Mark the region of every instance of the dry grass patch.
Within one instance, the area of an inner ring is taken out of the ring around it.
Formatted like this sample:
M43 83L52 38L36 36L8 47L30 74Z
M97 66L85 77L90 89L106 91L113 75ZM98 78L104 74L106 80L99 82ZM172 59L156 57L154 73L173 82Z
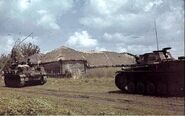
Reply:
M59 115L66 115L70 114L77 115L89 115L87 114L96 115L117 115L140 114L159 114L157 115L163 114L168 115L166 114L171 114L175 115L179 114L184 115L184 98L163 98L147 96L126 94L122 93L118 90L114 84L114 78L89 78L73 79L69 79L49 78L47 83L44 85L32 86L20 88L10 88L4 87L4 84L2 80L0 80L0 115L44 115L48 114Z

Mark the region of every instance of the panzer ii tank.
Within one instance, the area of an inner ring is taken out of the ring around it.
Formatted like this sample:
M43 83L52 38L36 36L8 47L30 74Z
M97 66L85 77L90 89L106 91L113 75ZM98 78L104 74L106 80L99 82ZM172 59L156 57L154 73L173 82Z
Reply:
M155 51L151 53L146 53L135 58L137 63L134 65L128 65L123 67L120 71L116 72L115 81L116 86L121 90L126 93L137 94L151 95L162 96L184 96L184 76L185 56L177 58L179 59L174 59L171 55L167 50L172 49L169 47L161 50Z
M43 67L42 66L25 64L12 63L12 64L9 68L8 70L4 71L4 80L5 86L10 87L22 87L29 84L40 84L42 85L46 83L47 81L47 79L46 72L45 72Z

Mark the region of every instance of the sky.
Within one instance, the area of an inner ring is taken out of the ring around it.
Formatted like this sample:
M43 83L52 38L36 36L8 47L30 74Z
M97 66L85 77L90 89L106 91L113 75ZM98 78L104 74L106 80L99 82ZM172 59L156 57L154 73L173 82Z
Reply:
M54 49L64 46L83 51L105 51L126 52L138 55L147 52L153 51L157 49L154 21L156 22L156 26L159 44L159 49L166 47L172 47L171 53L176 57L184 55L184 0L0 0L0 53L8 54L17 39L23 39L31 33L33 33L25 42L31 42L39 46L41 50L41 52L46 53Z

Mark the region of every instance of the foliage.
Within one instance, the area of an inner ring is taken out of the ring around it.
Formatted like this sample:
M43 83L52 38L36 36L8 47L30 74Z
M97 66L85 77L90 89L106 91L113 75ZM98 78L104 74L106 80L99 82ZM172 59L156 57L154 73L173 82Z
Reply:
M3 54L1 54L0 59L0 70L2 70L2 68L5 69L10 66L10 63L13 62L18 61L25 58L40 52L40 50L39 46L38 46L34 44L29 42L30 43L23 43L19 42L17 43L22 43L17 45L16 45L12 48L11 53L7 55Z
M1 54L1 56L0 56L0 71L1 69L4 68L4 66L5 66L5 69L7 65L6 64L10 64L10 61L8 59L9 56L4 54ZM6 66L5 66L6 65ZM0 73L1 73L1 72Z
M32 55L36 53L39 53L40 51L40 50L39 46L36 45L29 42L30 43L21 43L21 45L15 45L12 50L11 55L12 58L16 58L18 60L21 58L27 57Z
M35 45L31 43L25 43L21 45L20 48L21 52L23 55L24 56L30 56L36 53L39 53L40 51L40 50L39 46Z

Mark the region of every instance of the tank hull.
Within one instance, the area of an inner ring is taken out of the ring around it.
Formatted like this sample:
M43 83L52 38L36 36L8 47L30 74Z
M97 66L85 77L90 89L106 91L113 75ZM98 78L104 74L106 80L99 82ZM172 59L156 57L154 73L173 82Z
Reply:
M128 93L137 94L166 96L184 96L184 71L185 61L183 60L176 60L174 61L167 61L156 64L152 64L143 66L139 66L139 68L137 64L135 67L130 68L130 70L126 70L120 71L118 72L115 78L115 82L116 86L124 92Z
M23 87L27 85L34 84L40 84L42 85L46 83L47 81L47 77L42 75L33 76L19 75L11 74L7 74L5 75L4 76L4 80L5 86L10 87Z

